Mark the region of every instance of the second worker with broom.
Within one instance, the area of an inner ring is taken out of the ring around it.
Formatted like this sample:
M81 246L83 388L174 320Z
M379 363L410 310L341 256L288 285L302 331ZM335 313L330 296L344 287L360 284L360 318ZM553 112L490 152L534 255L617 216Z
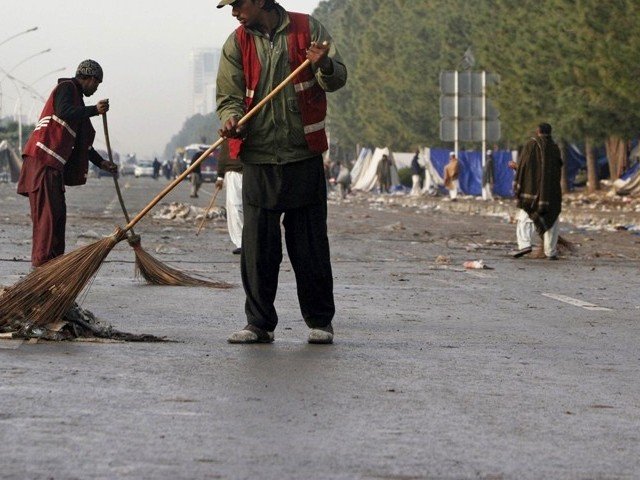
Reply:
M108 100L101 100L94 106L85 106L83 96L93 96L103 79L103 71L99 64L91 59L79 63L74 79L60 79L47 100L34 131L25 145L22 156L24 160L18 183L18 193L29 198L33 226L31 259L33 267L37 267L56 257L64 254L66 215L65 186L84 185L86 181L89 161L112 174L117 174L117 165L102 158L92 147L95 133L89 117L105 113L109 108Z
M280 221L284 224L287 250L295 273L298 297L303 318L310 329L308 339L310 343L332 343L334 313L333 282L327 228L327 199L322 154L328 147L325 131L326 91L335 91L346 84L347 71L325 28L311 16L286 11L273 0L221 0L217 8L230 5L232 14L241 24L224 44L217 81L217 110L222 124L221 135L230 138L231 158L241 157L243 164L243 195L244 223L242 239L241 274L246 296L245 307L247 325L227 338L230 343L268 343L273 341L278 318L274 305L282 253ZM239 119L307 59L312 64L246 124L238 127Z

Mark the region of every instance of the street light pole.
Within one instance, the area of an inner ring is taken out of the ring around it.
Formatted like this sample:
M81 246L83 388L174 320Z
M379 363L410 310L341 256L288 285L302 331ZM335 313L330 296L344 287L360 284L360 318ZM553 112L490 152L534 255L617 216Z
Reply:
M7 73L6 77L10 79L14 85L15 88L18 95L18 152L20 156L22 153L22 103L21 98L22 98L20 89L17 83L17 79L11 75Z
M56 69L42 75L28 85L31 87L41 80L52 74L66 70L66 67L63 67Z
M25 58L12 67L9 71L9 73L13 73L15 69L29 60L37 56L47 53L51 51L51 47L31 55Z
M45 101L44 97L38 93L34 86L37 83L47 77L56 73L61 72L66 70L66 67L60 67L62 68L55 69L42 75L27 85L24 83L22 88L30 93L33 100L27 116L28 121L30 121L36 102L39 100L43 102Z
M14 108L14 115L17 109L18 125L19 147L20 153L22 146L22 97L21 88L25 90L31 94L34 98L38 98L44 102L45 100L34 88L26 84L12 75L6 72L6 77L12 82L15 88L18 95L16 106ZM19 86L20 83L22 87Z
M16 83L14 78L9 75L12 72L7 72L2 70L5 76L9 76L14 84L19 97L20 103L19 130L19 150L21 154L22 148L22 130L21 107L21 93ZM19 36L38 30L37 26L33 27L13 35L0 42L0 46ZM0 80L0 120L2 117L2 86L1 84L2 80ZM46 52L41 52L35 55L38 55ZM32 58L32 56L28 58ZM47 50L50 51L51 49Z
M2 82L5 78L9 77L12 72L18 67L27 61L33 58L51 51L51 48L46 49L31 55L14 65L11 69L7 71L0 67L4 75L0 81L0 118L2 118Z
M31 28L13 35L9 37L1 42L0 41L0 46L17 37L37 30L38 29L37 25L36 27Z

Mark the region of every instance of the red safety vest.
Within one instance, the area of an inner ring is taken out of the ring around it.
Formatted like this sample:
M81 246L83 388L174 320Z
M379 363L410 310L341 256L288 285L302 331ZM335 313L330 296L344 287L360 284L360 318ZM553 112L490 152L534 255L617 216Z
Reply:
M32 157L49 166L64 172L65 185L72 186L85 184L88 171L88 151L92 144L95 137L95 132L89 118L68 122L56 116L54 108L54 101L57 89L65 82L73 82L67 79L59 80L59 82L50 95L43 109L39 120L23 151L23 157ZM84 106L84 101L74 82L73 86L75 106Z
M319 85L311 67L302 71L293 81L308 147L313 152L322 153L328 149L325 127L327 104L325 91ZM249 111L254 103L254 95L260 79L261 68L254 37L241 25L236 31L236 35L242 54L243 70L245 81L245 112ZM290 22L288 28L287 38L290 67L292 72L306 60L306 51L311 42L309 16L301 13L287 12ZM242 139L229 139L230 157L235 159L239 156L242 145Z

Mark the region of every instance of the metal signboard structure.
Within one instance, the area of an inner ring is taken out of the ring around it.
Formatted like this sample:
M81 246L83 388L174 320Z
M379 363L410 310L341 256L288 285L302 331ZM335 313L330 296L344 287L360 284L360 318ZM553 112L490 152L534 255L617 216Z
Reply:
M457 156L460 141L475 142L482 142L482 164L484 169L486 159L486 141L499 141L501 134L499 112L487 98L486 91L488 86L499 84L500 77L495 74L488 74L484 71L479 72L475 71L442 71L440 75L440 89L441 93L440 102L440 140L454 142L454 148Z

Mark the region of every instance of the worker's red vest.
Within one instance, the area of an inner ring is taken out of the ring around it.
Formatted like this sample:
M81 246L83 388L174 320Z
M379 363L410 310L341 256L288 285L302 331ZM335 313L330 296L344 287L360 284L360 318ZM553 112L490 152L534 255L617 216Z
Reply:
M327 107L326 94L317 81L311 67L301 72L293 81L308 147L311 151L321 153L327 150L328 146L325 129L325 120ZM254 96L260 79L261 67L253 35L247 32L242 25L236 31L236 35L242 54L243 69L245 81L245 112L249 111L254 103ZM306 60L306 51L311 42L309 16L301 13L287 12L290 22L288 29L287 40L291 72ZM230 158L235 158L239 156L242 144L242 139L229 139Z
M56 115L54 109L54 101L57 90L63 82L73 82L65 79L59 82L52 92L44 107L39 120L23 151L23 157L32 157L51 167L64 172L65 185L72 186L85 184L88 171L88 151L92 144L95 137L95 132L88 118L67 122ZM73 84L74 106L84 106L82 95Z

